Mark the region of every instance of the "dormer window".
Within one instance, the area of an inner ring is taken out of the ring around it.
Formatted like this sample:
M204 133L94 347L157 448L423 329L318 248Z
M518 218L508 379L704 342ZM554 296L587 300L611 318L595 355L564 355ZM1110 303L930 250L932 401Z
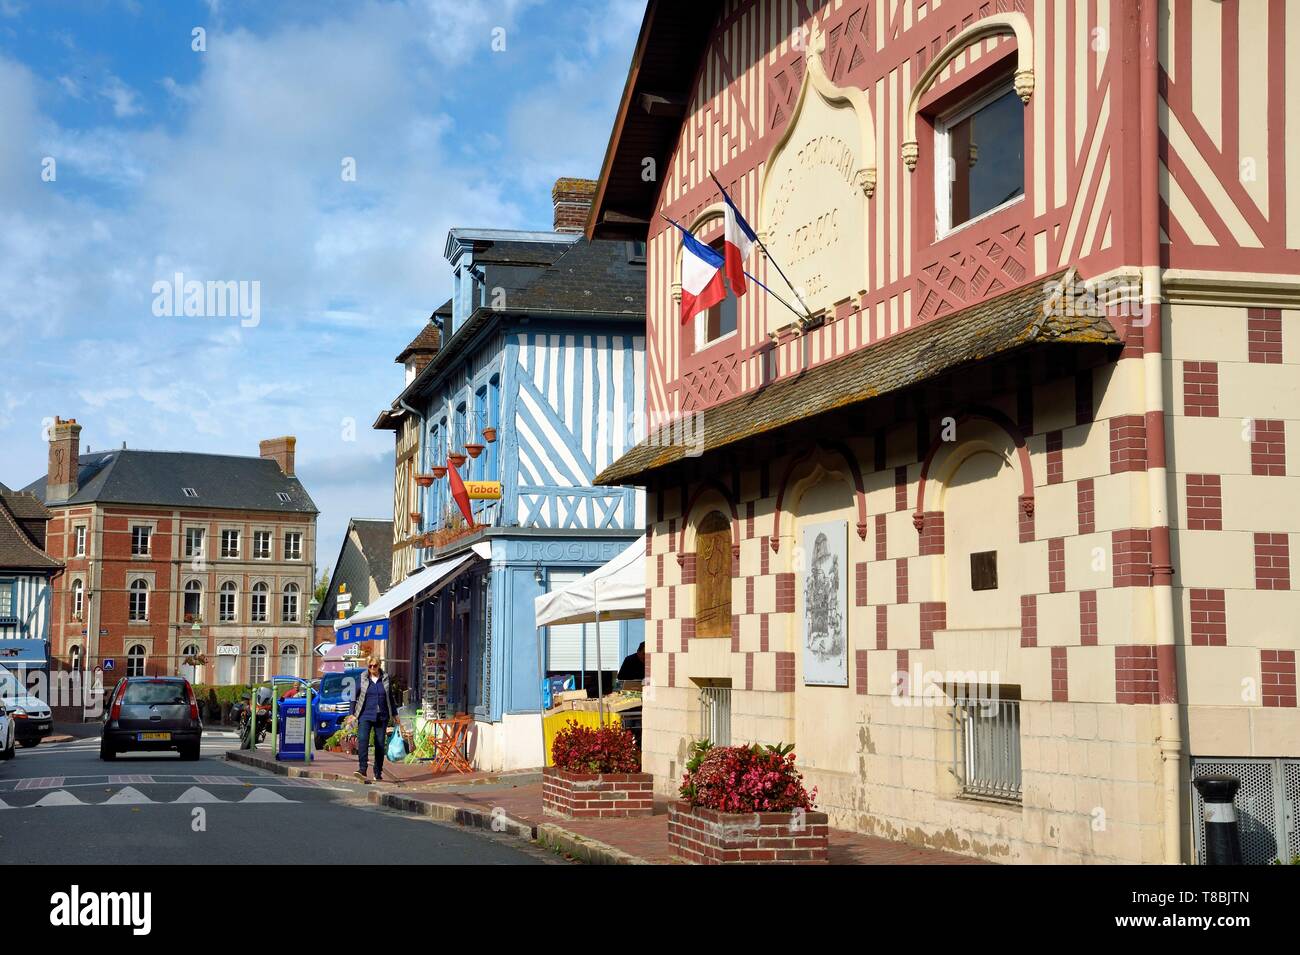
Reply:
M182 490L184 496L188 498L197 498L198 496L196 489L189 487L184 487Z
M1025 109L1008 76L971 101L935 119L936 231L937 238L1023 198L1025 186L1024 157Z
M285 492L277 492L277 496L278 500L282 503L291 503L291 497L289 493Z

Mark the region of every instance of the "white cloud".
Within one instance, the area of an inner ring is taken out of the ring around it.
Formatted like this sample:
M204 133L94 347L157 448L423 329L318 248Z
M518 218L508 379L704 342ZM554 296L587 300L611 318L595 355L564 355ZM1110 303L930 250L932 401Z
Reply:
M140 114L143 110L138 101L138 93L116 76L109 73L100 90L100 95L112 102L113 112L116 117L123 118Z

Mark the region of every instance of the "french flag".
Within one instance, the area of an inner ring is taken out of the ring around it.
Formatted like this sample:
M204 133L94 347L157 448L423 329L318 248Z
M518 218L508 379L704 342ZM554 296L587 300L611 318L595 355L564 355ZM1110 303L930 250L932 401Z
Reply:
M724 238L725 272L732 291L738 297L743 296L747 290L744 264L757 241L756 234L741 214L726 191L714 178L726 204Z
M723 274L724 257L715 250L699 241L678 223L672 222L682 234L683 244L681 321L683 325L700 312L708 309L724 300L727 293Z

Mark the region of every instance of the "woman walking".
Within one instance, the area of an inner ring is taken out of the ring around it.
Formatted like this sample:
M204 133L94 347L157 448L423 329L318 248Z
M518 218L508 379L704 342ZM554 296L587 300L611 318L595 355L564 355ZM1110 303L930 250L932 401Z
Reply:
M371 658L368 662L367 673L361 677L354 704L353 712L357 719L359 769L354 775L362 782L366 782L369 743L372 731L374 736L375 781L382 781L382 774L389 722L397 720L397 707L390 680L377 659Z

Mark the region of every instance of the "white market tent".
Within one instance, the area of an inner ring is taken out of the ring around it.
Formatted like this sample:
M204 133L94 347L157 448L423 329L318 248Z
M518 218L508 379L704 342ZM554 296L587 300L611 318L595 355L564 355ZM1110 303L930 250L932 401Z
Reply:
M536 627L540 628L565 624L596 623L613 620L643 619L646 611L645 592L645 537L643 536L606 564L561 588L535 598ZM599 645L601 641L596 639L599 719L603 726L605 719ZM542 642L538 640L538 681L543 677Z
M603 566L555 591L535 597L536 627L568 624L645 618L645 537L641 538Z

